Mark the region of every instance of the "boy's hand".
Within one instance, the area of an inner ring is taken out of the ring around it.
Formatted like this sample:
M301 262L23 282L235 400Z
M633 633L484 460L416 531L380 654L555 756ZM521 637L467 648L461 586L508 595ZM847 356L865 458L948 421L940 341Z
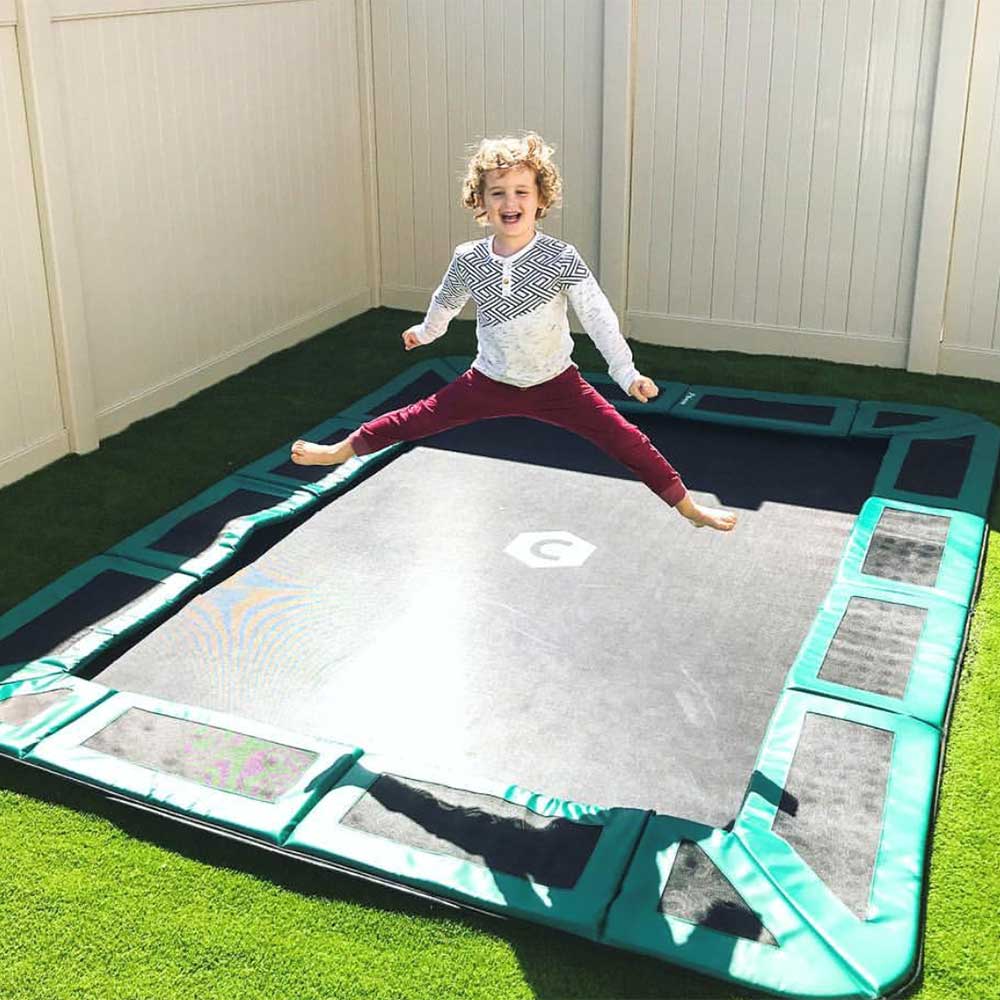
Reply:
M659 388L650 378L640 375L631 385L629 389L629 395L644 403L651 399L656 397L659 393Z
M402 338L405 350L409 351L410 350L424 345L418 340L415 327L412 327L403 332Z

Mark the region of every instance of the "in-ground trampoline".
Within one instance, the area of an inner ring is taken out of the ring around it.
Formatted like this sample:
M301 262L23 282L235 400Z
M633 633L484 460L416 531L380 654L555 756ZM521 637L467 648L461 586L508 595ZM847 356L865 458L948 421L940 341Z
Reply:
M633 403L603 376L588 375L673 461L696 496L740 512L736 532L695 531L626 471L581 438L544 424L510 418L485 421L329 468L294 466L285 447L254 463L50 585L0 619L0 752L171 817L451 901L527 919L744 984L789 996L878 996L905 986L919 969L924 874L944 737L982 557L1000 430L971 414L928 407L668 384L651 404ZM304 436L329 442L341 439L363 419L416 400L464 371L468 358L425 361Z

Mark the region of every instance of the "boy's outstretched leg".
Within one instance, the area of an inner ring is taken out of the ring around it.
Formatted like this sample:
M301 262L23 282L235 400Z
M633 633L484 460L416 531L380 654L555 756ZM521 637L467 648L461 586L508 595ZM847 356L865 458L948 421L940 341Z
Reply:
M570 430L589 440L632 471L656 494L696 527L708 526L721 531L730 531L736 526L737 516L727 511L701 506L692 499L677 471L655 447L646 435L631 423L581 376L574 366L539 388L537 400L531 399L532 411L526 414Z
M343 441L333 445L322 445L302 440L295 441L291 448L291 461L305 465L331 465L341 463L356 455L364 456L399 441L413 441L481 419L503 415L511 411L519 390L492 380L472 368L435 393L407 406L388 412L363 423Z

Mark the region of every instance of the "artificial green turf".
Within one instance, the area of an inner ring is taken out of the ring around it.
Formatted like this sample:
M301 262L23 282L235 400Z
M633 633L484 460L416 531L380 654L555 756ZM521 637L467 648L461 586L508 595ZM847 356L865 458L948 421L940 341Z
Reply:
M147 817L21 765L0 760L0 915L6 936L0 986L2 1000L209 998L249 1000L391 998L713 998L748 997L754 994L533 925L465 914L328 871L298 864ZM422 357L474 352L474 323L454 321L447 336L416 353L403 353L398 335L421 316L380 308L264 362L105 441L93 455L67 457L0 492L0 614L67 570L93 556L225 476L325 419ZM930 870L923 980L913 994L921 1000L977 1000L996 995L1000 964L1000 757L994 750L1000 711L1000 496L991 511L991 546L953 716ZM975 412L1000 425L1000 387L993 383L807 360L664 348L632 343L639 370L658 379L872 399L922 402ZM574 358L584 369L603 370L602 360L587 338L579 338Z

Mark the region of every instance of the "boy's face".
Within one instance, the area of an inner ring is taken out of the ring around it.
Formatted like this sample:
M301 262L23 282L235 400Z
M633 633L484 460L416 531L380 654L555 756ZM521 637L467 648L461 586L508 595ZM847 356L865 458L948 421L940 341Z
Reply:
M485 206L489 223L494 227L495 232L507 238L513 238L531 233L534 229L539 202L537 182L534 170L526 166L488 170L485 175L484 192ZM508 213L516 217L508 221Z

